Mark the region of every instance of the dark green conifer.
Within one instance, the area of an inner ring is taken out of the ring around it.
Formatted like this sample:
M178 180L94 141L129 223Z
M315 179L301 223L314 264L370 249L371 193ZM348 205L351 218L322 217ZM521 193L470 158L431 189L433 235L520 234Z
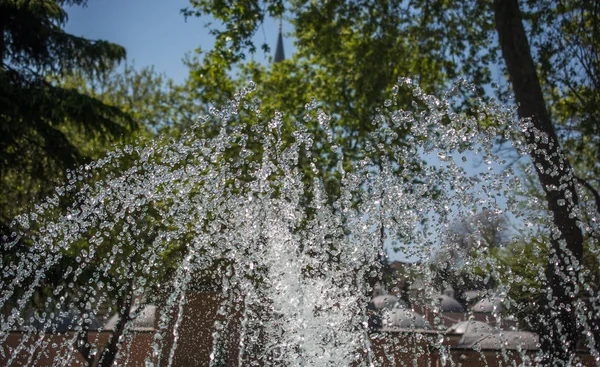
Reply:
M107 105L74 89L61 87L51 81L69 73L78 72L95 78L125 58L125 48L105 41L93 41L66 33L63 29L67 20L66 5L85 5L86 0L0 0L0 204L0 227L5 233L11 220L28 202L48 194L54 185L52 178L60 178L65 170L86 160L79 147L91 140L109 141L133 130L135 126L131 118L117 107Z

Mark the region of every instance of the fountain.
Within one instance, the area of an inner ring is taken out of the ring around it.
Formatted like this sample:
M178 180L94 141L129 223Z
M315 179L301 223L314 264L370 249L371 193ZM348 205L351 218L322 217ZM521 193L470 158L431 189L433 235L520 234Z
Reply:
M452 105L454 89L440 99L426 94L408 79L400 79L391 96L377 112L372 123L376 126L364 151L364 158L346 172L343 150L331 142L330 117L312 101L307 104L304 119L318 119L325 141L319 141L305 128L278 112L264 123L258 100L252 98L254 83L239 91L227 107L213 109L177 141L124 148L69 173L68 182L32 211L15 219L20 231L3 240L0 288L0 363L4 365L143 365L147 366L206 365L372 366L403 362L407 365L464 363L470 357L534 364L542 352L530 332L525 341L502 342L514 329L502 332L504 310L494 307L487 315L497 321L484 339L496 349L483 351L477 343L453 343L446 335L440 300L452 305L455 314L463 311L449 295L439 298L433 286L437 268L430 266L448 249L455 267L482 281L493 278L496 284L481 296L500 300L508 312L517 304L508 296L512 287L525 284L521 274L513 274L491 252L492 245L479 229L470 233L468 251L445 240L453 223L481 212L504 216L516 225L508 243L543 243L541 228L548 223L533 203L522 200L525 189L517 172L494 151L500 126L518 155L526 155L530 150L518 136L523 126L514 120L514 111L501 105L476 101L470 114L454 112ZM374 285L385 274L385 249L396 249L394 256L413 266L423 287L415 287L416 300L369 308ZM599 363L596 319L600 318L598 290L582 275L582 289L573 292L587 295L576 311L582 332L582 355L573 357L590 365ZM403 88L413 93L413 106L403 111L394 96ZM317 150L339 163L326 173L318 165ZM320 177L336 177L340 191L334 195L326 191ZM196 136L210 125L219 131L211 138ZM597 242L589 240L589 252L598 259ZM481 128L483 120L494 122L489 128ZM408 137L397 144L399 131ZM541 244L533 253L545 254ZM535 280L544 283L543 270ZM425 316L413 315L420 308ZM453 89L469 87L459 83Z

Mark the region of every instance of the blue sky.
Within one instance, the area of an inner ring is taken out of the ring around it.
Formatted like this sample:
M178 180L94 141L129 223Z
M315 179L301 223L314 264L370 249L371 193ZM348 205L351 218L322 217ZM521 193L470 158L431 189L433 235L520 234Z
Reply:
M182 62L183 55L196 49L211 50L214 40L204 25L211 18L188 18L187 23L180 11L189 5L189 0L89 0L87 7L68 7L69 20L66 27L66 32L90 39L102 39L125 46L127 53L127 62L135 64L136 68L154 65L156 70L179 82L183 81L187 75L187 71ZM273 54L277 39L278 20L268 18L253 39L258 46L264 42L270 45ZM287 58L293 49L293 41L287 37L283 42ZM266 56L260 49L253 58L258 61L266 61ZM284 33L292 30L290 25L284 23L283 28Z

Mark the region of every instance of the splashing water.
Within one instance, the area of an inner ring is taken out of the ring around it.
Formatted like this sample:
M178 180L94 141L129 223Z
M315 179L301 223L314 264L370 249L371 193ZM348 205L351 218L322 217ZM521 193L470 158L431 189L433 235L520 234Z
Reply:
M533 261L524 268L529 278L496 255L504 249L515 249L539 259L549 255L543 239L549 219L539 215L544 204L524 196L523 177L496 152L500 131L519 157L531 151L520 136L527 123L514 121L514 111L498 104L476 101L470 114L455 112L453 92L469 86L461 84L441 99L426 94L408 79L401 79L393 90L394 98L402 87L413 92L412 108L398 109L396 100L387 100L376 115L361 161L347 162L343 149L333 144L332 118L313 101L307 103L304 119L318 121L323 141L299 123L296 127L280 113L264 123L258 100L250 100L256 85L241 89L224 109L214 108L180 139L167 144L154 141L144 146L126 147L68 174L68 182L32 212L15 219L20 230L4 241L2 252L0 359L4 365L52 365L59 366L107 364L184 365L187 343L205 329L211 334L199 337L209 353L189 363L197 365L359 366L432 363L454 364L471 353L485 359L491 349L499 361L532 365L542 357L538 340L526 333L508 341L516 327L503 331L502 322L525 310L511 295L516 290L535 295L546 283L545 262ZM490 325L481 341L492 334L497 347L485 350L484 341L456 350L444 328L444 302L435 279L453 269L481 283L496 283L479 295L499 302L488 315ZM404 278L423 285L409 305L388 305L393 311L383 311L382 328L372 325L378 315L368 308L376 281L382 281L386 271L382 261L388 248L413 271ZM575 313L582 333L581 348L591 365L600 361L597 349L600 306L593 272L581 272L571 293L577 299ZM582 195L581 216L589 219L584 227L592 264L598 264L597 219ZM469 234L454 242L450 239L457 222L465 218L480 218L469 222ZM205 318L209 327L185 333L186 322ZM501 240L499 217L505 217L515 229ZM335 178L338 190L333 193L325 189L322 177ZM320 167L318 152L327 152L333 168ZM426 320L410 313L425 309L433 326L430 330ZM218 131L210 138L197 136L216 126ZM412 317L409 329L398 317ZM494 237L484 230L493 222ZM140 324L148 316L147 331Z

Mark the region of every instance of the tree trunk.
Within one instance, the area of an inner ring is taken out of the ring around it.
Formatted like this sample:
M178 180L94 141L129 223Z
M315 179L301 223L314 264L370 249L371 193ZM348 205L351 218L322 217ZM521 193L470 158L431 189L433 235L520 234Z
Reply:
M577 294L573 294L574 285L577 281L577 274L583 251L583 235L577 224L578 220L573 211L578 204L574 175L567 159L560 154L560 146L546 106L522 20L521 14L517 0L494 0L495 21L502 53L518 104L518 113L520 118L531 119L531 126L524 134L531 151L531 157L546 198L548 207L553 216L552 251L548 261L546 275L552 302L545 296L541 304L545 309L545 320L541 337L545 365L568 365L576 350L577 330L574 305Z
M123 336L126 324L132 320L131 313L131 308L133 305L133 293L134 277L131 277L128 284L124 287L124 291L118 303L118 311L120 314L120 318L115 327L110 337L108 345L105 346L104 350L100 354L98 360L94 362L95 366L102 367L113 366L114 364L122 342L121 337Z

